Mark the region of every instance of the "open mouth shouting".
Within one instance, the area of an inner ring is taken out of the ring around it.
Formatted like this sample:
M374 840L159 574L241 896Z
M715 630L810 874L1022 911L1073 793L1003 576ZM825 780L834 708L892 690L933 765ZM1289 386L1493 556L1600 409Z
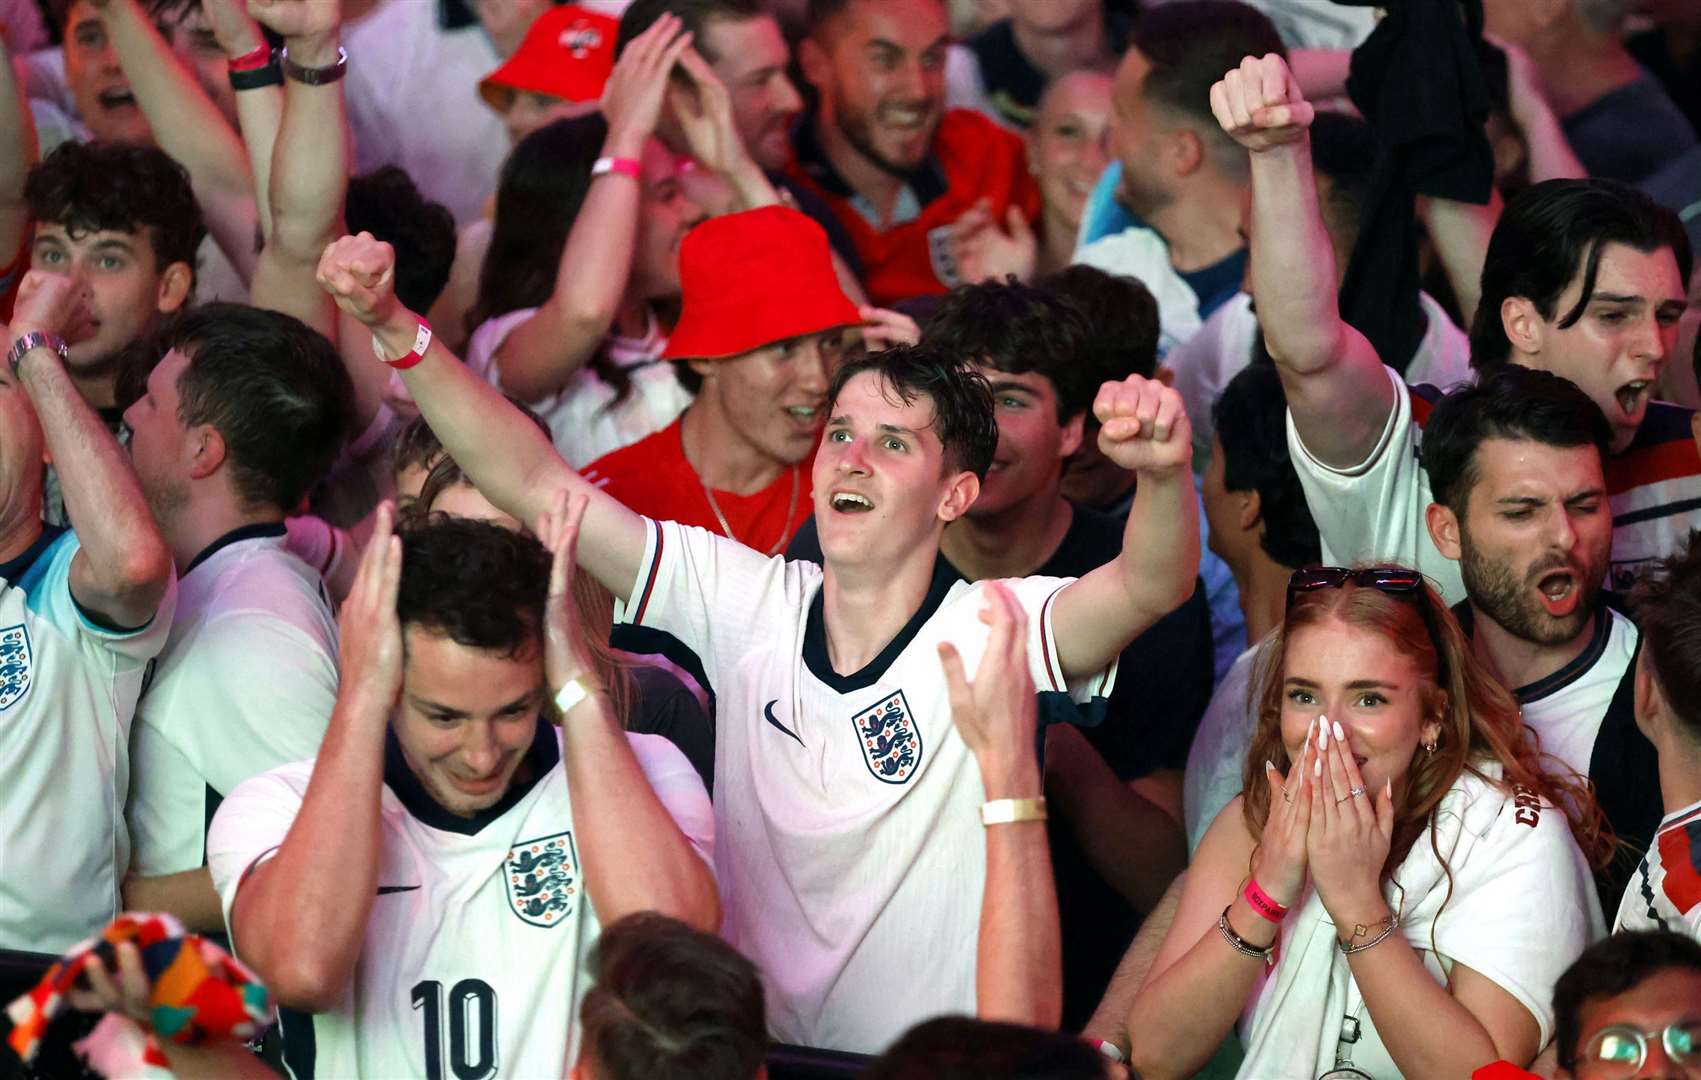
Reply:
M105 88L97 93L96 100L101 108L108 111L113 111L123 108L137 108L137 101L128 84Z
M1567 567L1543 572L1536 583L1541 602L1548 614L1555 618L1563 618L1573 613L1580 601L1582 591L1576 573Z
M1636 380L1625 384L1615 391L1614 398L1626 420L1639 420L1651 395L1651 380Z
M832 511L849 514L871 512L874 508L873 502L865 496L858 493L843 491L833 491L829 497L828 501Z

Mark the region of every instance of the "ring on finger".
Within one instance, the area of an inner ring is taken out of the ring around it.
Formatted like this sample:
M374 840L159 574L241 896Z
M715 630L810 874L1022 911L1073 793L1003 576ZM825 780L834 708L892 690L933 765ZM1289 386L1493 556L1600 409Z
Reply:
M1352 787L1347 794L1335 800L1337 805L1351 799L1362 797L1366 794L1367 790L1364 786L1360 785Z

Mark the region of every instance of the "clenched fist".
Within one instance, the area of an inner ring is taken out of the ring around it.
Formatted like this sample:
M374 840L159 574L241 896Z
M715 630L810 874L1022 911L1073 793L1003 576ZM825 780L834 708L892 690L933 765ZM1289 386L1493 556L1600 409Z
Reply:
M1316 111L1304 98L1285 61L1278 55L1270 54L1261 58L1247 57L1211 88L1210 101L1213 113L1224 131L1251 152L1257 153L1302 141Z
M356 236L346 236L331 243L322 255L317 271L317 280L342 310L369 327L376 328L383 325L394 316L398 308L394 282L395 252L391 245L363 232Z
M1093 405L1094 416L1100 421L1099 448L1106 457L1125 469L1138 472L1165 472L1189 466L1191 458L1191 433L1190 424L1178 392L1156 380L1133 375L1120 382L1107 382L1101 386Z

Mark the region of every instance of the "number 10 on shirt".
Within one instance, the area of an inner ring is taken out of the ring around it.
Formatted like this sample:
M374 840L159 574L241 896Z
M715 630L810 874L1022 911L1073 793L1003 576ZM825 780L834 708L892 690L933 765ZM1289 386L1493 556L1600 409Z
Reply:
M423 1012L423 1031L427 1080L479 1080L494 1076L498 1067L496 1040L496 994L492 987L480 979L470 978L456 982L445 997L442 982L425 979L412 987L412 1007ZM445 1073L444 1018L447 1013L448 1036L447 1057L449 1072Z

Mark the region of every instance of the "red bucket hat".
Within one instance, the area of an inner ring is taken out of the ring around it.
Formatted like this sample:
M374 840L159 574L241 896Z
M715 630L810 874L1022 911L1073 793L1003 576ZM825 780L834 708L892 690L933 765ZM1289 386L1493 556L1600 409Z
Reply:
M599 100L614 63L618 21L574 4L553 7L535 19L515 53L480 82L480 94L494 109L503 107L497 91L501 87L547 95L571 102L591 102Z
M818 224L797 210L777 205L708 219L691 230L680 245L679 266L683 300L681 315L663 355L665 359L715 359L736 356L778 341L862 323L857 306L846 296L835 273L826 234Z

